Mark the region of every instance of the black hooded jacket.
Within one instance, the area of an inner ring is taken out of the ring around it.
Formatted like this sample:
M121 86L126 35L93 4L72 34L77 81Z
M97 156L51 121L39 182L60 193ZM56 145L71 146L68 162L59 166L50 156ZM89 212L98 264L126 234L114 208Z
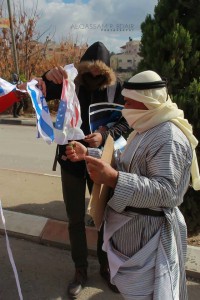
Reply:
M78 66L77 65L78 75L75 80L76 90L78 98L80 103L82 123L81 128L85 135L90 134L89 119L89 105L94 103L105 102L112 102L121 104L125 104L123 98L121 95L121 83L117 80L114 72L110 67L110 56L109 52L102 42L96 42L88 48L82 57ZM60 157L65 156L65 145L60 145L59 148L58 160L62 167L74 175L82 177L83 173L81 172L82 166L79 170L78 166L85 165L84 162L71 163L71 162L67 160L65 161ZM103 143L104 143L109 133L115 140L130 129L125 119L122 117L116 124L107 131L102 133ZM63 84L59 85L47 80L44 73L42 77L46 84L47 93L46 98L47 101L55 99L60 99ZM98 70L99 76L90 78L92 69ZM91 89L87 88L86 79L91 85ZM98 88L96 88L96 83L98 80ZM95 86L92 86L93 79ZM77 165L78 169L75 171Z

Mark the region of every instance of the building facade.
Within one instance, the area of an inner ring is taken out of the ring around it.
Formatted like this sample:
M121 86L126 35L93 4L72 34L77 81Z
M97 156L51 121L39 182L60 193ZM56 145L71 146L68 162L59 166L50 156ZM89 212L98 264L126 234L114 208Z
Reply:
M124 46L120 47L121 49L121 53L116 54L112 55L110 61L112 69L119 72L129 72L133 71L137 69L137 66L141 59L141 58L139 55L139 53L140 41L133 41L133 40L129 38L129 41Z

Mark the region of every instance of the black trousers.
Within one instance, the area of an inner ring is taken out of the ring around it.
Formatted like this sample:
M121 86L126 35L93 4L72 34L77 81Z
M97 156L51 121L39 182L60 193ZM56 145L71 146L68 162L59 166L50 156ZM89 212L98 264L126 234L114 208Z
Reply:
M13 116L18 116L20 112L20 111L23 107L24 104L22 100L21 101L15 102L13 105Z
M61 176L63 196L65 204L69 223L68 227L71 249L71 255L75 265L75 268L87 268L88 264L87 259L88 254L87 245L85 225L85 201L86 183L88 187L90 193L91 192L93 183L90 178L88 174L83 178L77 177L67 172L61 167ZM108 265L107 254L102 250L103 238L103 225L101 229L98 233L97 250L97 254L100 265Z

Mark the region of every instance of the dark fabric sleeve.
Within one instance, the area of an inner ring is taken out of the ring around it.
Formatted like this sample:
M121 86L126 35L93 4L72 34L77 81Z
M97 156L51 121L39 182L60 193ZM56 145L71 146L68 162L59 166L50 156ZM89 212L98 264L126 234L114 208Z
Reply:
M47 102L51 100L60 99L62 90L62 84L56 84L51 81L47 80L45 75L49 71L45 72L42 76L42 80L43 79L46 85L46 100Z
M106 131L101 133L103 140L102 146L105 142L108 135L110 134L113 138L115 140L117 140L121 135L125 135L127 133L131 131L131 130L127 122L124 117L121 117L117 123Z

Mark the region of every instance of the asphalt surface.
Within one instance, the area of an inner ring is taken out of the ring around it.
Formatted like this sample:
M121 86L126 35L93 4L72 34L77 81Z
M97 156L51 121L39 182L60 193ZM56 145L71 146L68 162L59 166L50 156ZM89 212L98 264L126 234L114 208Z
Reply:
M24 300L65 300L70 299L67 295L67 288L68 282L72 279L74 272L74 267L70 256L70 252L66 250L58 248L46 246L17 238L13 238L9 237L11 247L18 273L22 294ZM98 263L96 257L89 256L88 281L84 289L78 298L80 300L118 300L122 299L120 295L116 294L111 291L100 277ZM0 300L18 300L19 298L13 271L8 257L5 238L4 236L0 236Z

